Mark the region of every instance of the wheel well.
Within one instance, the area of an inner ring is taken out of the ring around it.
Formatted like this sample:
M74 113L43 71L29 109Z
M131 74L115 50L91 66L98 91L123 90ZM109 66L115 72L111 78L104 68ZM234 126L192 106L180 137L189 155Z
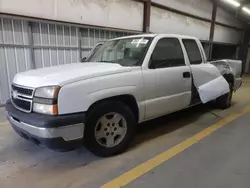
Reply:
M225 79L226 79L228 83L232 83L234 86L234 76L231 74L226 74L224 75L223 75Z
M103 99L96 102L89 107L88 112L91 112L94 108L97 105L103 102L110 101L119 101L123 103L129 107L132 111L135 116L137 123L139 119L139 111L137 103L135 97L131 95L118 95L120 96L116 96L108 98Z

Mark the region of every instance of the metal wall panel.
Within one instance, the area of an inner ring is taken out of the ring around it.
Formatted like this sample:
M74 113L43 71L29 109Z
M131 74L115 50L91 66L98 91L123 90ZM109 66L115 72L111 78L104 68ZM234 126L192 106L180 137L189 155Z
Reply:
M70 63L79 62L81 57L86 57L92 48L100 41L105 41L109 39L134 34L120 31L112 31L100 29L81 28L65 25L35 22L28 22L28 21L0 18L0 104L4 104L9 97L11 83L16 73L25 71L31 69L32 67L36 68L40 68ZM34 59L34 62L31 60Z
M80 57L86 57L89 53L92 48L98 43L100 42L104 42L109 39L114 38L122 37L123 36L134 35L134 33L125 32L117 31L104 30L98 29L83 28L80 30L81 34L81 46L82 56Z
M61 25L42 23L32 23L32 32L34 44L34 48L35 66L37 68L66 64L74 62L78 62L80 57L79 52L80 50L79 45L78 28L74 27Z
M4 104L9 97L10 89L10 85L16 73L25 71L31 69L31 64L30 53L28 45L28 23L25 21L8 19L4 18L0 18L0 104Z

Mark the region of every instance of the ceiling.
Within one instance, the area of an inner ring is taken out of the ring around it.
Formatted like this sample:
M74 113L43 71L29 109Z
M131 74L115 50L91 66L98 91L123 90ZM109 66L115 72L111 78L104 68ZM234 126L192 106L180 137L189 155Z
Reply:
M250 0L233 0L240 3L241 5L238 7L232 5L228 3L223 0L217 0L218 2L219 6L224 9L232 13L233 15L234 13L236 17L245 22L249 24L250 24L250 14L247 13L242 10L242 7L247 7L250 11ZM215 0L213 0L215 1L217 1Z

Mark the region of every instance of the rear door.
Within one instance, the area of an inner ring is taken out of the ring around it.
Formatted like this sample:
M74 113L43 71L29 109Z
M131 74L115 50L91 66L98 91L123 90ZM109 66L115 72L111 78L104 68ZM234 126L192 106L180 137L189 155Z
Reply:
M227 82L221 74L219 70L213 65L209 63L206 63L206 60L203 49L199 41L195 39L182 39L189 61L193 79L194 84L199 94L200 98L203 103L213 100L220 96L229 92L229 86Z

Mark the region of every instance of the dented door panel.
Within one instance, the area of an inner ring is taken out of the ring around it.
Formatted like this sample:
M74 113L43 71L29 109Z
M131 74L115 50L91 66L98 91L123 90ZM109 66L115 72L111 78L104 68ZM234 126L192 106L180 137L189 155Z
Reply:
M208 64L192 65L190 66L192 71L193 78L194 84L197 89L198 92L202 103L206 103L219 97L229 92L230 91L229 86L227 82L218 69L214 65L207 63Z

